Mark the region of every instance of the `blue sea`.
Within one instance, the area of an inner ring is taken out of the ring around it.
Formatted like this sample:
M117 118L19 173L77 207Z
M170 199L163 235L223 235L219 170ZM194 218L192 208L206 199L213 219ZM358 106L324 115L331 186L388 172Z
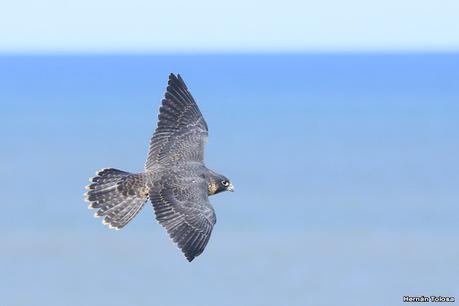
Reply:
M82 55L0 56L0 192L1 196L0 305L5 306L157 305L166 306L305 306L403 305L403 296L459 296L459 54L340 54L242 55ZM170 72L180 73L194 96L209 126L209 141L206 148L206 165L230 178L237 191L211 197L218 219L206 251L190 264L155 221L151 205L146 205L140 215L121 231L111 231L92 215L83 199L84 187L98 169L108 167L134 172L142 171L149 139L156 125L157 112Z

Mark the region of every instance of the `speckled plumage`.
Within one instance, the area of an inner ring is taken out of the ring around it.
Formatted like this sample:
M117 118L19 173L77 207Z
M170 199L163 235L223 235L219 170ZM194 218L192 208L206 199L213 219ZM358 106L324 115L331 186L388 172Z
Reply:
M96 217L104 216L103 222L112 228L119 229L125 226L141 209L148 198L152 202L158 222L165 228L169 235L190 261L202 253L208 242L216 219L215 212L207 197L225 190L233 191L232 185L226 177L208 169L204 164L204 146L207 141L208 127L197 105L181 77L171 74L158 117L158 125L151 139L144 173L133 174L111 168L100 170L92 180L85 197L91 208L97 209Z

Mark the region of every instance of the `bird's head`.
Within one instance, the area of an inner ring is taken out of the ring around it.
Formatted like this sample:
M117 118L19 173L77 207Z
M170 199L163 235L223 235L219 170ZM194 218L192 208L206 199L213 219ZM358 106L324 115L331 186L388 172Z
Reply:
M231 182L228 178L222 175L218 174L214 172L211 172L209 177L208 186L208 195L212 195L225 191L229 191L233 192L234 191L234 187Z

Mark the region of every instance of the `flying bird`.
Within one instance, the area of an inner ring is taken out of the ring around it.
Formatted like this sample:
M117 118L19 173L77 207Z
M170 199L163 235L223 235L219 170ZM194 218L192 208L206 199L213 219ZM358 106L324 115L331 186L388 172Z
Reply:
M224 191L234 191L233 185L228 178L207 168L204 163L204 149L208 136L208 127L194 99L180 75L170 74L166 91L159 111L157 127L150 141L144 172L140 173L131 173L111 168L100 169L90 180L91 184L86 187L85 199L89 202L89 208L96 209L95 217L103 217L103 223L114 229L121 229L136 216L149 199L152 203L157 221L164 227L171 238L183 252L189 262L203 252L210 238L213 227L217 221L214 209L210 203L208 197Z

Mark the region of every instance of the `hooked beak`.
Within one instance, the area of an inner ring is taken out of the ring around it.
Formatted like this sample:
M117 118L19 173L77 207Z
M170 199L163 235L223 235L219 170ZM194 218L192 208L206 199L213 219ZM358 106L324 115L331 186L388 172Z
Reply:
M230 183L231 184L227 187L227 191L234 192L234 186Z

